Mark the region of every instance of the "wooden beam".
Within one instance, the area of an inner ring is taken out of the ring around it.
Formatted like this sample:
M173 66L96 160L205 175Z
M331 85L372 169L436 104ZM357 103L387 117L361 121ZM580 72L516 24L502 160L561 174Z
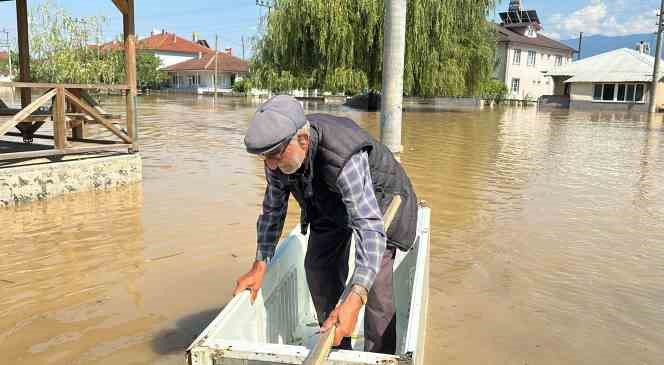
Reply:
M120 144L119 142L107 140L103 140L86 138L79 138L73 137L68 139L69 141L74 142L92 143L99 144ZM53 140L54 136L50 135L34 134L34 139L40 139ZM4 135L15 137L22 137L21 133L12 132L8 132Z
M65 148L66 149L52 149L32 151L9 153L0 153L0 161L15 160L45 157L60 156L65 155L85 153L124 150L131 148L131 144L109 144L107 145L89 146Z
M4 135L7 132L13 127L24 120L29 116L41 106L47 102L56 95L56 91L57 90L53 89L43 95L30 104L12 117L11 119L0 125L0 136Z
M27 0L16 0L17 25L19 60L19 80L25 82L29 81L30 67L29 36ZM31 90L27 89L25 90L21 90L21 104L24 109L27 106L31 103Z
M66 90L64 90L67 99L90 115L94 119L103 125L113 133L127 143L132 143L132 139L120 130L114 126L111 122L107 120L95 109L91 106L76 97Z
M125 46L125 77L126 83L129 88L126 97L126 111L127 131L133 142L133 151L138 151L137 117L136 114L137 81L136 58L136 43L135 30L134 7L134 0L125 0L127 4L127 12L123 17L123 23Z
M68 118L69 125L72 130L72 136L74 137L83 138L85 130L85 117L72 117ZM80 98L84 90L78 89L71 89L71 93ZM79 112L81 108L79 108L74 105L70 105L72 112ZM88 101L84 99L85 103Z
M123 84L116 85L98 84L68 84L46 83L22 82L0 82L0 87L29 88L42 88L47 89L56 88L61 86L67 89L89 89L112 90L128 90L130 86Z
M112 0L115 5L118 9L123 15L127 13L128 11L127 3L126 0Z
M67 141L66 140L66 134L67 132L65 116L66 109L65 96L65 89L59 86L56 90L56 98L53 107L54 132L55 140L54 144L56 149L62 149L66 148Z

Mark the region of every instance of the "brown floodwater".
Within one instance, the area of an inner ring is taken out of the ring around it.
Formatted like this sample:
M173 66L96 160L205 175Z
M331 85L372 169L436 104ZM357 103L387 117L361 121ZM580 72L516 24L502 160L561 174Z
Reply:
M539 111L533 108L477 111L414 111L405 113L403 163L420 197L432 207L430 311L426 349L428 364L661 364L664 360L664 132L661 115L649 121L644 114ZM81 193L0 210L0 364L181 364L185 348L229 300L234 279L250 266L255 250L255 224L264 188L261 162L243 151L242 137L256 104L239 100L189 96L156 95L139 98L140 133L144 168L144 183L105 192ZM308 110L350 116L377 136L379 114L351 110L345 107L309 103ZM287 225L292 227L298 219L296 205L291 202ZM120 99L106 98L110 109L120 109Z

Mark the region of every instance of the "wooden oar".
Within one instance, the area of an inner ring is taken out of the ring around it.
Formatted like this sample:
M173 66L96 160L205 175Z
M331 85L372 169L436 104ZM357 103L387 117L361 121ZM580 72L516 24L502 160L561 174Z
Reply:
M331 350L335 336L337 326L334 324L329 330L319 336L319 341L309 353L305 359L302 365L322 365L328 356ZM395 195L389 205L383 217L384 223L384 230L386 234L392 222L401 203L401 198L399 195ZM344 301L350 290L350 281L340 298L339 303Z

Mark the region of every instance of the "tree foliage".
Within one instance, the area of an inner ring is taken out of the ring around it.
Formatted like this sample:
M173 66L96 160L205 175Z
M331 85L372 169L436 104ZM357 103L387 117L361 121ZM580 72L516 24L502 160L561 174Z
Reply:
M125 78L124 65L124 52L103 50L99 47L103 42L103 27L107 21L105 17L95 17L75 18L51 2L47 1L34 8L30 13L29 26L31 31L30 40L31 62L30 60L31 80L38 82L107 84L116 84L123 83ZM156 56L139 52L137 56L137 82L139 87L159 87L167 78L166 74L158 70L159 60Z
M274 86L314 87L332 91L355 92L368 89L377 91L381 89L383 40L383 0L275 0L275 6L266 18L265 33L256 43L256 50L252 66L253 77L258 86L279 90ZM483 83L490 81L495 53L495 43L491 25L487 20L488 12L494 8L495 0L409 0L407 12L406 51L404 77L404 93L408 95L426 96L445 95L455 96L480 94Z

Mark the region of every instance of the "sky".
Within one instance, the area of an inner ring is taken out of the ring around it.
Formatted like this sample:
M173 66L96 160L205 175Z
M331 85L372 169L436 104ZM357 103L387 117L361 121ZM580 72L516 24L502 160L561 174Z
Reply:
M215 34L219 37L220 48L233 48L234 55L240 55L242 51L242 38L247 39L257 34L260 16L264 15L267 9L257 6L255 0L198 0L194 1L156 0L135 0L136 12L136 29L139 37L147 36L151 31L164 29L190 39L193 32L198 32L199 38L208 40L209 46L214 47ZM537 9L546 34L558 39L576 38L582 30L585 36L599 34L610 36L654 32L656 28L656 11L659 6L659 0L522 0L523 6L527 9ZM104 30L106 39L110 40L122 31L122 17L110 0L48 0L67 10L75 17L94 16L104 16L109 18ZM16 38L15 2L0 2L0 32L5 27L10 33L10 37ZM510 0L499 0L495 11L490 17L497 20L497 13L506 9ZM28 6L31 8L45 0L28 0ZM246 45L246 54L251 53ZM0 39L5 35L0 33Z
M568 39L578 37L579 32L584 32L584 36L593 35L621 36L631 34L656 32L657 10L661 3L657 0L522 0L523 8L537 10L545 33L557 39ZM498 11L503 11L507 9L510 0L501 0L497 6Z

